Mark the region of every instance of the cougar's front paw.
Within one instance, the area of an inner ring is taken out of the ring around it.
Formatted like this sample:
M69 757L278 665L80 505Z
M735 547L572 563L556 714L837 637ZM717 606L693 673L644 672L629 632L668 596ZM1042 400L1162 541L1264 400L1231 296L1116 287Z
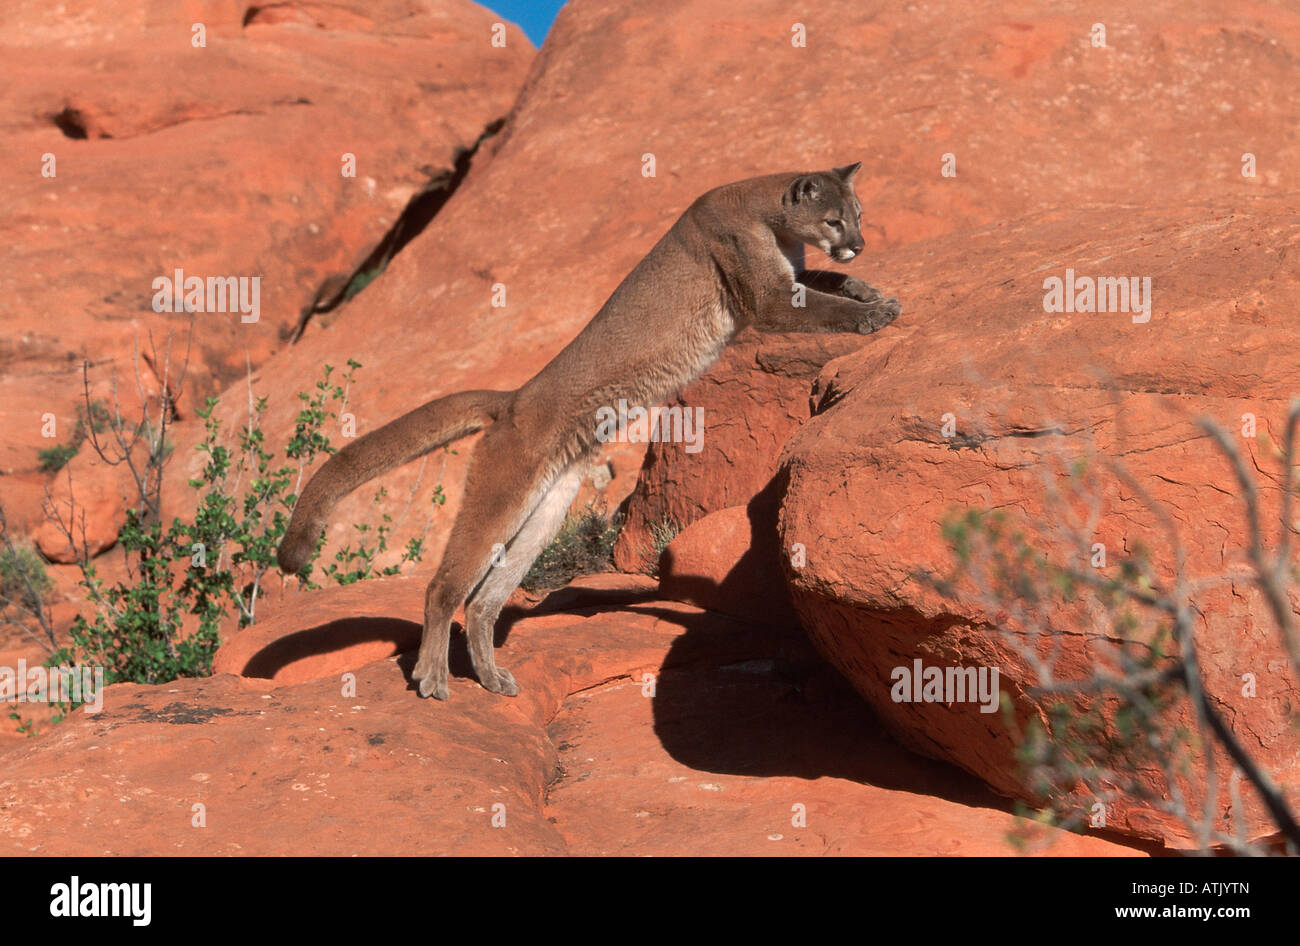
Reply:
M901 305L897 299L891 297L871 304L870 308L858 322L857 331L861 334L868 334L873 333L893 322L899 315L902 309Z
M495 679L483 679L482 686L489 691L510 697L517 696L519 692L519 688L511 673L503 668L497 667L495 673Z
M860 302L871 303L878 301L883 297L879 289L853 277L847 277L839 290L842 295Z

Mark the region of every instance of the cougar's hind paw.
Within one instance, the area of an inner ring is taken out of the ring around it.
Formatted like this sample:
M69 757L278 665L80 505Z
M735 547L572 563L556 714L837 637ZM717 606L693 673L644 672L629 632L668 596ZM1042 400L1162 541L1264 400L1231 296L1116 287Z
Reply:
M449 688L447 680L437 680L434 674L429 674L419 679L418 690L421 697L432 697L438 700L445 701L449 699Z
M485 680L481 683L488 691L511 697L519 695L519 688L512 674L504 668L496 667L496 680Z

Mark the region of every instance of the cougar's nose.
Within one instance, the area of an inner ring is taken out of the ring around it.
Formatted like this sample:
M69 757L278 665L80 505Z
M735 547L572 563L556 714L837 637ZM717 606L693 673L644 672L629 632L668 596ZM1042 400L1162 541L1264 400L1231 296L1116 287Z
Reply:
M863 242L859 240L854 242L850 245L850 249L853 251L854 255L858 254L863 250L864 246Z

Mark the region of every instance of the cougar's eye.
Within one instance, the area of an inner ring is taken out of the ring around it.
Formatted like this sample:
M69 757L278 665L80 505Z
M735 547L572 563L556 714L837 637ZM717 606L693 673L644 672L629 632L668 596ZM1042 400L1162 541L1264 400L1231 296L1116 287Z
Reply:
M829 218L824 221L826 224L834 229L839 230L843 228L843 221L836 218Z

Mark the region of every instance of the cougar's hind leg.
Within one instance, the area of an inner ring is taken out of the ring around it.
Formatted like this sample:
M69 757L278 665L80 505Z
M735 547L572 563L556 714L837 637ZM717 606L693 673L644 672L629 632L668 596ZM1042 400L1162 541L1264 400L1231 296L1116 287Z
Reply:
M421 695L444 699L448 697L448 656L451 617L485 577L497 552L517 533L550 484L552 477L547 477L543 457L531 456L506 427L492 426L474 451L468 470L463 498L437 573L427 588L423 633L414 675Z
M496 665L494 654L494 632L497 619L504 604L543 549L548 545L562 526L569 507L577 493L583 478L581 466L575 464L562 471L542 497L513 538L506 545L502 555L494 557L485 577L471 594L466 604L466 621L470 655L479 681L487 690L509 696L517 695L518 688L510 672Z

